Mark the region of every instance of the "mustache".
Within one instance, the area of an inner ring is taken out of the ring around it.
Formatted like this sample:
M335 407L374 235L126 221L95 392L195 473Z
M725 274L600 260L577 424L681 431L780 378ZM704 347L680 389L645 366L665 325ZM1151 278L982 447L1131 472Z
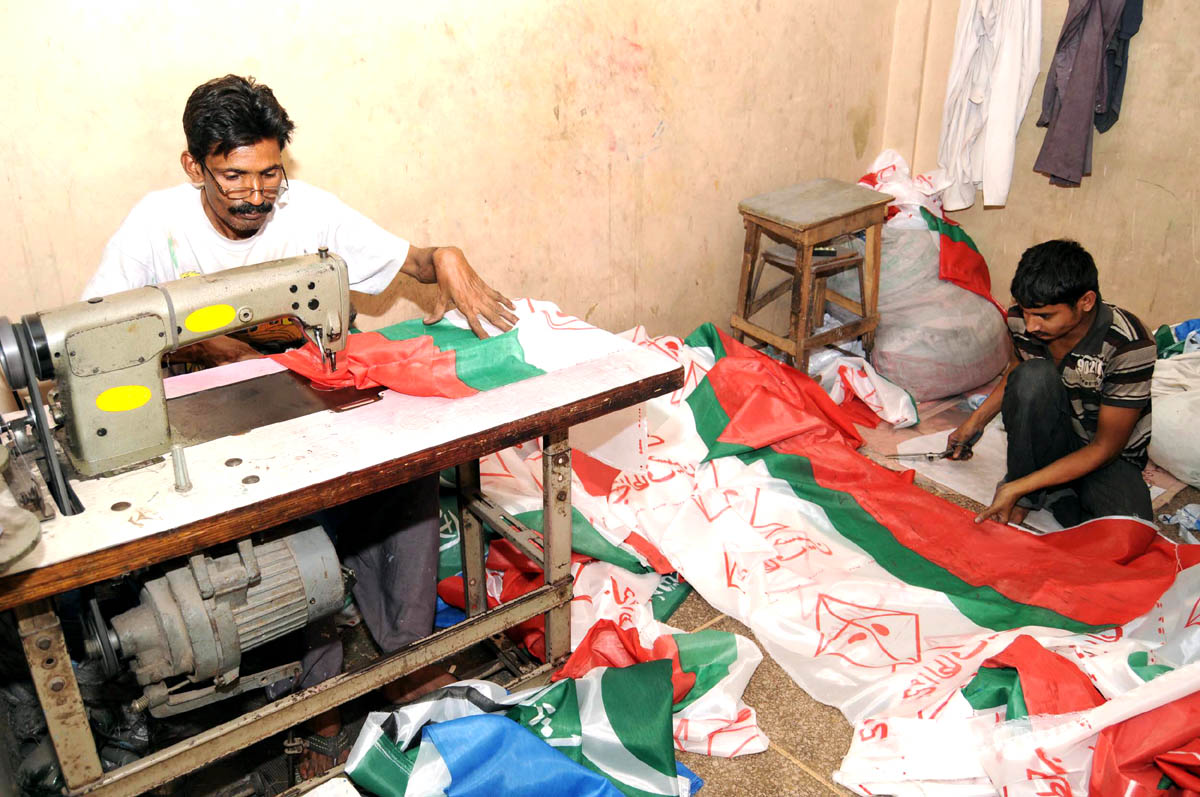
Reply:
M242 202L229 207L228 211L232 214L241 216L255 214L259 213L266 214L273 210L273 202L265 201L258 206L248 202Z

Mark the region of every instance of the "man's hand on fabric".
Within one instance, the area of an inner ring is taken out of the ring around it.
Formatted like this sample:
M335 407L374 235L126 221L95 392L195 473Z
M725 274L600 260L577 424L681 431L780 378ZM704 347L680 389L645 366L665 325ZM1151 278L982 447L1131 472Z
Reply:
M254 348L245 343L226 336L221 336L186 346L168 355L169 361L173 363L185 363L203 368L213 367L255 358L261 356Z
M1020 522L1028 512L1024 507L1018 507L1017 503L1026 493L1017 481L1002 483L996 490L991 504L975 517L975 523L981 523L988 518L1001 523Z
M438 295L433 311L424 318L424 323L433 324L440 320L451 307L456 307L461 311L473 332L480 338L488 337L480 320L485 319L499 330L508 331L517 322L512 302L483 281L470 265L461 251L455 247L440 247L433 251L433 260L438 286Z

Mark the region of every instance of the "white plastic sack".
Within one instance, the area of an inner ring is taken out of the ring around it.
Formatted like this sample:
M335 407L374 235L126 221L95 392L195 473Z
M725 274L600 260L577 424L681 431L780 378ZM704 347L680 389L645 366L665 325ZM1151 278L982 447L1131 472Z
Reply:
M821 386L838 405L842 404L856 396L861 400L881 419L892 424L894 428L904 428L915 425L919 420L915 401L905 390L880 376L864 358L841 355L824 367L817 378Z
M1200 416L1200 389L1153 399L1152 424L1152 435L1148 450L1149 458L1182 481L1200 488L1200 425L1197 421Z
M896 211L887 222L887 226L897 229L929 230L919 208L924 207L938 217L943 217L941 193L951 182L943 169L913 177L906 161L898 152L888 149L880 153L872 164L869 171L858 183L891 196L895 199L888 207Z
M927 227L920 230L885 226L882 235L881 267L878 309L881 317L870 361L881 375L906 389L918 402L957 394L986 383L1003 370L1010 356L1010 343L1005 320L986 299L939 278L939 248ZM830 288L857 300L859 293L856 275L848 271L830 278Z
M1200 417L1200 352L1182 354L1156 362L1151 388L1153 405L1152 420L1152 434L1148 452L1150 459L1183 481L1200 488L1200 425L1195 420Z

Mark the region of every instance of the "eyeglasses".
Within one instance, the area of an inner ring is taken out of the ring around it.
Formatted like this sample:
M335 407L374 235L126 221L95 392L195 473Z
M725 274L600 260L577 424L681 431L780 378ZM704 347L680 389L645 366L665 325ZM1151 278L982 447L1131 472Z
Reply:
M278 166L281 176L279 184L273 186L263 185L256 187L237 184L227 188L222 185L223 179L214 174L205 164L201 163L202 169L211 176L218 191L224 198L232 200L240 200L247 199L255 193L260 193L264 199L274 201L287 190L288 186L286 172L282 165ZM252 175L244 174L239 178L238 184L247 179L253 179ZM263 183L269 178L262 178Z

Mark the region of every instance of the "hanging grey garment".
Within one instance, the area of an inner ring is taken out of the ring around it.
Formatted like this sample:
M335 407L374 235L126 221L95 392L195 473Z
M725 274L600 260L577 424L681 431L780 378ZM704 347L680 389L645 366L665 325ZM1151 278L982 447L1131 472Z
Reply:
M1070 0L1067 12L1045 84L1042 113L1036 125L1048 128L1042 148L1034 166L1035 171L1049 174L1052 183L1060 185L1078 185L1084 175L1091 173L1092 127L1095 112L1106 108L1107 92L1104 57L1105 49L1115 30L1126 0Z
M1140 28L1143 16L1143 0L1127 0L1116 31L1106 50L1105 57L1108 84L1107 105L1103 111L1097 110L1095 117L1095 127L1098 132L1104 133L1115 124L1119 116L1127 72L1130 47L1130 41Z

